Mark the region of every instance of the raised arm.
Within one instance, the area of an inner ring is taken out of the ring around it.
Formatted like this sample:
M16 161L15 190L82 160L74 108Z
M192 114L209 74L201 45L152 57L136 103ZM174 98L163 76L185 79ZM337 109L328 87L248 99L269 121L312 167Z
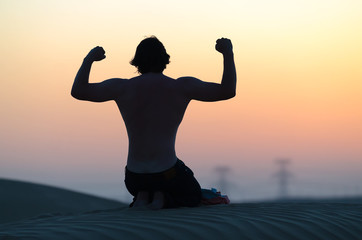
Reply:
M218 39L215 47L217 51L218 51L223 54L223 73L221 85L225 92L233 98L236 94L236 70L234 60L233 48L232 45L231 40L223 38L222 39Z
M223 55L223 73L222 77L221 84L206 82L200 80L192 77L187 77L179 78L183 90L188 97L192 99L203 101L216 101L230 99L236 95L236 72L234 60L233 49L232 44L230 40L225 38L217 39L215 49Z
M107 80L99 83L89 83L89 76L92 65L94 61L102 61L105 57L105 52L102 47L94 47L88 54L84 59L82 64L75 78L71 92L71 95L75 98L79 100L83 100L97 102L102 102L115 99L120 95L123 90L123 86L126 80L116 78Z

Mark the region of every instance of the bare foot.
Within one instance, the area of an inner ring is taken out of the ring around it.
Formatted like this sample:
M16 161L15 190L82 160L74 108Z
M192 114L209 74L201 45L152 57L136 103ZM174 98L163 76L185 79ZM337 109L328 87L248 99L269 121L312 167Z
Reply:
M149 208L155 210L161 209L163 208L165 203L165 199L164 199L165 197L163 192L157 191L159 192L155 192L151 204L148 205Z
M133 205L133 207L144 207L148 205L149 203L149 193L144 191L140 191L142 192L138 192L136 199L136 200Z

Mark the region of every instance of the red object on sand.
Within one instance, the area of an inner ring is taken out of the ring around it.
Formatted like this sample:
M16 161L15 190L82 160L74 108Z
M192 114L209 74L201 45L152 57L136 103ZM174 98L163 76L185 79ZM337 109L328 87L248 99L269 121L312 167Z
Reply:
M215 189L213 187L211 190L207 189L202 189L202 199L201 201L202 205L209 205L226 204L230 204L230 201L227 195L221 195L221 193Z

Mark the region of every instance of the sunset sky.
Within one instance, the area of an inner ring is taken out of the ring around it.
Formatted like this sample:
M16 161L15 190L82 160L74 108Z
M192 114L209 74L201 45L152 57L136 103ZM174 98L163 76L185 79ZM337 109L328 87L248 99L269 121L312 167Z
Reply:
M135 68L129 64L139 42L148 36L155 35L162 41L171 57L171 61L164 73L170 77L193 76L205 81L220 82L222 73L222 57L214 48L216 38L228 37L233 41L238 80L236 98L216 103L191 102L179 130L176 147L178 157L192 168L203 187L218 186L219 176L215 170L216 166L228 166L230 171L227 177L229 184L227 193L234 199L257 199L277 196L276 159L287 158L291 160L289 168L292 175L289 188L291 196L325 196L362 194L362 0L235 0L215 1L211 0L155 1L136 0L132 1L16 0L0 0L1 57L0 62L0 99L1 113L0 136L0 177L38 182L120 199L128 198L122 179L126 162L128 142L124 124L114 102L96 103L77 101L70 96L70 90L76 73L83 59L90 49L98 45L105 48L107 59L93 64L90 80L96 82L113 77L130 78L137 75Z

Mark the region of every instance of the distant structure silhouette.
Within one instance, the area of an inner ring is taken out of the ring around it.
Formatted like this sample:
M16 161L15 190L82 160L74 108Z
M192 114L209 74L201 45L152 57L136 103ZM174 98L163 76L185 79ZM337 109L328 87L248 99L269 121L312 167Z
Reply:
M227 174L232 170L229 167L225 166L219 166L215 168L215 170L219 175L219 182L218 184L220 189L219 190L224 194L228 193L228 187Z
M285 199L289 197L288 191L289 179L290 179L292 175L288 169L288 165L291 163L290 159L277 159L276 162L279 166L279 169L275 176L278 178L279 190L279 198L281 199Z

